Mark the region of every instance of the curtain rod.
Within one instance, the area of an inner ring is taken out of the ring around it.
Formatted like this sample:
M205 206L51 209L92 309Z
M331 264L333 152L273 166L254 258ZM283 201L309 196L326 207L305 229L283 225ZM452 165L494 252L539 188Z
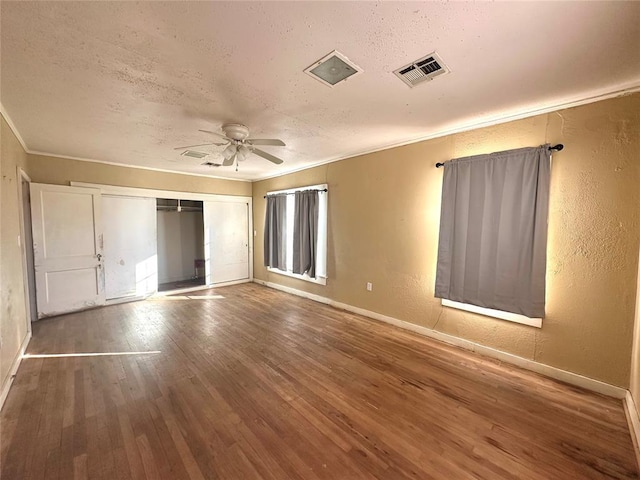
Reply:
M563 144L556 144L558 145L551 146L550 145L549 150L554 150L559 151L563 150L564 146ZM439 162L435 164L436 169L437 168L439 168L445 165L445 163L443 162Z
M276 193L268 195L266 195L262 198L267 198L267 196L284 195L293 195L297 192L286 192L282 193ZM302 190L298 190L298 192L314 191L321 192L328 192L328 189L324 188L326 189L312 189Z

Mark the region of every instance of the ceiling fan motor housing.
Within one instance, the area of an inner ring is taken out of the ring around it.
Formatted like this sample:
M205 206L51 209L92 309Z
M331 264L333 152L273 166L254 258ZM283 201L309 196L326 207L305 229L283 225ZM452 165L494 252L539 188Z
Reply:
M249 134L249 129L245 125L239 124L226 124L221 127L223 131L228 138L241 142L248 138Z

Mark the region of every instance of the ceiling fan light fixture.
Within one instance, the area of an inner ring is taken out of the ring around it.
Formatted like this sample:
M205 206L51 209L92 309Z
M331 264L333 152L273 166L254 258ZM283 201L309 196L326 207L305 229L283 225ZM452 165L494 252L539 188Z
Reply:
M229 145L223 150L222 155L225 160L229 160L236 152L236 145L230 144L232 145Z
M238 160L240 161L244 161L251 153L251 148L247 146L243 145L239 147L238 148Z

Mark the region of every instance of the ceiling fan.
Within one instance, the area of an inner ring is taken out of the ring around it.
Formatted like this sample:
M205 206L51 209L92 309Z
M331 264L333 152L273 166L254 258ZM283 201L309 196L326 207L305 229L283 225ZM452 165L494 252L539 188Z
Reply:
M249 129L245 125L239 124L225 124L221 127L224 134L206 130L198 130L224 139L225 143L210 143L186 146L175 148L179 150L192 147L213 145L218 146L227 146L222 152L224 160L221 166L232 166L235 162L237 170L238 162L243 161L252 153L264 158L275 164L282 164L283 160L262 150L255 147L255 145L276 146L285 146L284 141L277 139L257 139L249 138ZM219 165L212 162L206 162L202 165Z

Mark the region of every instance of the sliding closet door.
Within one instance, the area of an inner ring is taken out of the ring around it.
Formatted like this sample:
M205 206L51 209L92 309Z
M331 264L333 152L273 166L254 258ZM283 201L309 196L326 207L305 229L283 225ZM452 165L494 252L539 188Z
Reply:
M102 254L101 205L100 191L96 189L31 183L31 200L34 260L38 317L42 318L83 309L104 304L105 298Z
M154 293L157 289L157 239L156 202L155 198L133 197L109 195L102 195L102 207L104 231L104 248L105 294L107 300L120 298L144 296Z
M206 281L208 285L247 279L250 279L249 256L249 202L238 202L204 201L205 250L205 259Z

